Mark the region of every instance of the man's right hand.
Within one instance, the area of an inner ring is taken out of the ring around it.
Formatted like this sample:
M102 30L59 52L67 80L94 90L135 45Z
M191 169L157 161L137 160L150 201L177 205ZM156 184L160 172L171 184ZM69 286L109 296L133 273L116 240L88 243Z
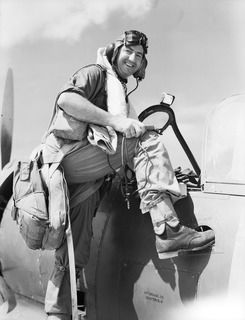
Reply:
M140 136L145 133L147 129L144 123L134 119L130 118L120 117L116 116L113 122L113 127L116 131L120 132L127 138L139 137Z

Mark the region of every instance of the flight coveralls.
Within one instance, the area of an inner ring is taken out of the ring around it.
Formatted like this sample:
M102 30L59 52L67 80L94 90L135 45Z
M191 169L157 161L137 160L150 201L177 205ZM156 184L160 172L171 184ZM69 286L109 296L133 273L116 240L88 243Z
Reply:
M99 189L103 182L106 175L113 173L113 169L121 168L123 162L134 168L136 176L141 203L140 208L143 213L147 213L151 207L161 204L163 210L169 218L169 224L176 224L174 209L169 194L179 195L180 191L167 151L157 133L149 130L140 138L125 139L122 135L118 133L118 143L116 153L109 156L98 147L92 145L88 142L85 129L80 141L74 141L57 136L53 132L49 132L43 145L43 163L50 163L59 162L63 168L70 195L70 217L74 246L76 269L81 271L86 265L89 258L90 244L92 236L92 220L100 201L100 193ZM55 263L53 271L48 282L45 300L45 312L50 313L60 313L71 314L71 303L69 266L66 241L62 246L55 251ZM70 91L81 95L102 109L107 110L106 105L107 94L105 88L105 76L102 70L95 65L90 65L76 72L65 86L62 92ZM127 156L121 154L123 143L127 150Z

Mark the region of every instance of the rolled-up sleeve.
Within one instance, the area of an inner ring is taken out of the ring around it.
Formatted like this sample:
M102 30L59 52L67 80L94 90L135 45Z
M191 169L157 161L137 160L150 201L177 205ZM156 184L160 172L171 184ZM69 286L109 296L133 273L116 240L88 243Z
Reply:
M80 69L71 77L62 89L62 92L75 92L91 101L96 97L101 89L102 85L101 85L103 80L102 77L102 72L99 67L95 65L91 65Z

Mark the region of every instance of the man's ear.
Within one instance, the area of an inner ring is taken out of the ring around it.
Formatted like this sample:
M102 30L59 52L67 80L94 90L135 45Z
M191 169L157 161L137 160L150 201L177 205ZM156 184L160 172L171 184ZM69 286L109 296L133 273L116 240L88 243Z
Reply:
M135 72L133 76L139 81L143 80L145 77L145 70L147 66L148 63L146 57L145 59L145 55L142 60L141 66L140 67L137 72Z
M105 53L108 60L111 65L112 65L112 59L115 47L115 45L116 44L113 43L109 44L106 48Z

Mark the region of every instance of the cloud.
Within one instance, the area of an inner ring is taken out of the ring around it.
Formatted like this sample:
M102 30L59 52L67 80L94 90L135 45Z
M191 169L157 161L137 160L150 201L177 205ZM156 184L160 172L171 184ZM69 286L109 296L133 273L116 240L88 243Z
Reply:
M67 39L77 41L84 29L92 24L103 24L114 11L119 10L131 17L139 17L143 16L156 4L156 0L71 0L1 0L1 6L0 45L3 47L9 47L26 40L37 40L41 38L66 40Z

